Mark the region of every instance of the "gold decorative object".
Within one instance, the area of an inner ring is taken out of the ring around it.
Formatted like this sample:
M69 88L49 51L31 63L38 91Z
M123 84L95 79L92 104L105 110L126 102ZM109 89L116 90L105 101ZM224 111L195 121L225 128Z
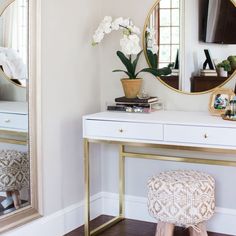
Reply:
M217 115L219 116L225 113L226 109L229 104L230 100L232 100L235 95L232 89L222 88L216 88L211 95L209 105L209 110L212 115Z
M236 118L231 118L224 114L220 116L222 117L222 119L230 121L236 121Z

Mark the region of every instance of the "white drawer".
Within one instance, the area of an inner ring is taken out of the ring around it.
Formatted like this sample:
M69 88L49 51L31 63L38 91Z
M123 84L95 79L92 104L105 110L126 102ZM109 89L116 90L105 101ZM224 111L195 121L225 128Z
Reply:
M6 128L18 130L27 130L28 128L28 116L26 115L20 114L4 113L0 113L0 128Z
M216 145L235 146L236 142L235 140L236 136L236 129L229 128L207 127L190 126L176 125L165 125L164 128L164 140L167 141L175 142L190 143L207 144L212 145Z
M125 139L148 140L163 140L163 126L159 124L140 123L130 122L118 122L112 121L92 120L85 120L84 125L84 137L91 137L95 138L95 137L99 138L99 137L103 138L104 137L120 139L119 138Z

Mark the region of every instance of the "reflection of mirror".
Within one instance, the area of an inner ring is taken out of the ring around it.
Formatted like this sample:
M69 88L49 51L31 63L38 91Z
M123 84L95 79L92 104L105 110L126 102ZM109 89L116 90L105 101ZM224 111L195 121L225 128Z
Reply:
M28 75L27 76L28 51L28 7L27 0L16 0L11 2L4 10L1 15L0 20L0 73L1 79L6 79L18 86L26 87L26 82Z
M147 49L157 53L160 68L169 65L172 69L172 74L168 76L163 76L159 79L166 85L175 90L188 93L193 92L206 92L225 83L229 80L236 67L236 60L231 62L232 69L227 77L219 77L214 64L212 70L208 67L204 68L203 65L206 60L207 52L203 49L208 49L212 60L215 64L227 59L230 56L236 56L236 10L234 4L229 0L158 0L152 8L147 18L144 29L144 48L146 52L146 58L149 64ZM210 63L205 64L210 65Z
M1 93L0 110L0 216L13 212L19 209L30 205L30 162L28 150L28 103L22 97L21 101L14 99L13 94L7 94L12 97L11 101L3 101L4 96ZM14 1L6 1L6 5L3 9L0 19L0 74L1 80L7 80L12 82L15 90L19 89L19 86L26 87L28 56L28 48L27 44L28 32L28 0L16 0Z

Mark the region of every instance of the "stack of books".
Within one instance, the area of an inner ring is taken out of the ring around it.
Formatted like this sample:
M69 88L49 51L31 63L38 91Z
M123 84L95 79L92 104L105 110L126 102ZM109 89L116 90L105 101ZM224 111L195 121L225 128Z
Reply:
M216 70L207 69L203 69L201 70L200 71L200 76L217 76L217 74Z
M137 98L132 98L120 97L115 99L115 104L109 105L107 106L107 110L112 111L135 112L133 113L149 113L158 110L162 109L162 104L157 97L141 98L143 99Z

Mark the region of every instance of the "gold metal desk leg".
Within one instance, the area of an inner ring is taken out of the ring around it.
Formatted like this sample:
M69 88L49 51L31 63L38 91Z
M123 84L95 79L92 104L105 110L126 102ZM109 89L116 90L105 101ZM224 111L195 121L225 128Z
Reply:
M89 152L89 141L88 139L84 139L84 164L85 186L85 216L84 235L87 236L93 236L98 234L109 228L115 224L123 220L124 219L125 211L124 197L125 193L125 162L124 149L124 145L120 145L119 160L119 216L100 226L92 231L90 231L90 183Z
M84 235L86 236L90 236L90 180L89 156L89 141L86 139L84 139L84 167L85 185L85 213L84 218L85 216Z
M122 218L126 217L125 216L125 201L124 197L125 193L125 157L123 156L124 150L124 145L120 145L119 158L119 216Z

